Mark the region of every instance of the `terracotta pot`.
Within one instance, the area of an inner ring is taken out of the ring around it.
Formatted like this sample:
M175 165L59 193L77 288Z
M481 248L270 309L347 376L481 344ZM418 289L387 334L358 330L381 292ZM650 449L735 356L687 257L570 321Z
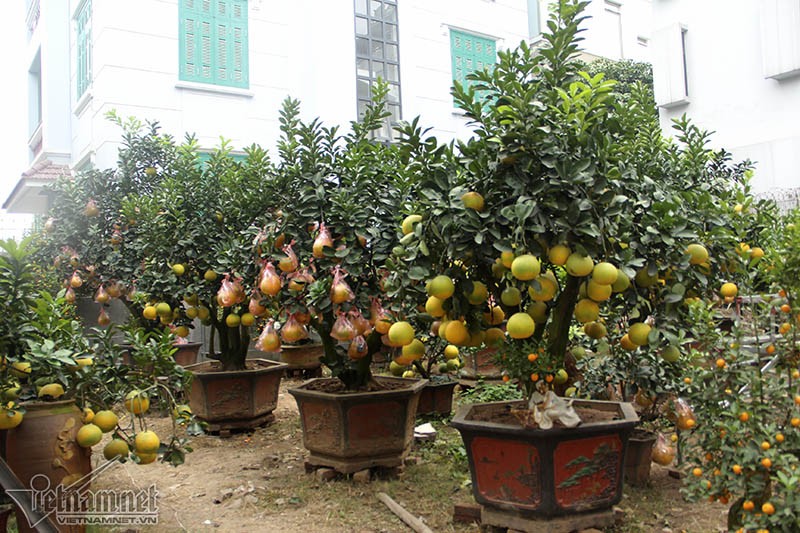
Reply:
M194 364L186 367L194 376L189 393L190 406L195 416L208 423L211 431L238 429L252 429L273 421L275 417L272 413L276 407L280 381L288 365L262 359L247 360L248 369L240 371L221 371L221 363L213 361Z
M300 414L304 445L310 453L308 460L311 465L331 467L342 473L350 473L373 467L393 467L401 465L411 445L418 399L428 380L413 380L380 376L373 378L380 383L408 385L402 388L365 392L351 392L333 393L313 390L315 383L335 380L331 378L320 378L309 380L299 387L288 390L296 399Z
M655 432L639 429L635 429L630 437L627 451L625 456L624 475L625 482L632 486L645 486L648 482L650 477L652 449L656 438Z
M496 402L461 406L450 423L460 431L468 455L474 498L485 508L532 517L547 517L607 509L619 502L622 496L623 467L628 438L639 419L630 403L576 400L573 405L577 408L591 408L608 414L613 420L586 422L575 428L529 429L522 427L509 412L509 407L524 408L527 402Z
M430 381L422 390L418 404L417 411L417 416L426 415L447 415L451 413L452 407L454 389L457 384L457 381L442 381L440 382Z
M78 430L82 425L81 419L82 413L73 400L50 402L33 402L24 404L26 411L22 424L6 432L6 461L24 486L30 488L32 479L36 488L54 488L60 484L69 485L91 473L91 449L79 447L75 441ZM36 531L28 527L28 523L21 511L17 510L17 521L20 532ZM84 526L60 526L58 530L71 532L84 531ZM82 490L88 490L90 481L87 477L85 485L81 485ZM50 505L57 503L50 501Z
M320 367L321 363L320 359L324 354L324 348L322 344L306 344L304 345L282 345L280 355L281 361L287 364L289 370L312 370Z
M202 346L202 343L189 342L189 343L180 344L176 343L174 345L178 350L172 355L177 364L184 367L197 363L198 356L200 347ZM130 352L131 345L119 345L123 350L121 354L122 358L122 363L126 365L133 365L135 362Z

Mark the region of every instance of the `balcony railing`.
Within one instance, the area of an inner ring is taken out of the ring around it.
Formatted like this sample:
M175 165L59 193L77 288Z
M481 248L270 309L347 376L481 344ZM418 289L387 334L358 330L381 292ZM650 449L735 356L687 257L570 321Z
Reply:
M40 15L40 0L28 0L27 7L26 24L30 34L34 32L38 24Z

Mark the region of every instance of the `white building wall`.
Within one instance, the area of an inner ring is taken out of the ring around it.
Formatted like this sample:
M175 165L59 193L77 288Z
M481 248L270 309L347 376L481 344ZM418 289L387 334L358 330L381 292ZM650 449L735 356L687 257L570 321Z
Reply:
M194 133L203 148L218 147L220 136L230 139L236 151L255 142L272 150L279 136L278 112L284 97L299 98L304 119L320 116L327 125L339 124L345 132L357 115L355 57L354 11L353 0L299 0L274 3L257 0L249 1L249 89L245 90L185 83L178 81L178 9L176 0L146 0L108 3L95 0L92 7L93 73L90 102L78 110L73 99L71 110L76 111L72 138L75 163L89 156L99 169L115 165L120 129L106 120L105 113L114 108L119 115L158 120L164 131L181 140L185 133ZM421 114L422 122L444 139L468 135L465 118L455 111L450 91L452 81L449 26L497 37L500 49L516 46L527 34L526 0L445 0L434 2L422 0L402 0L398 2L402 113L407 120ZM74 65L70 85L75 86ZM71 0L73 11L80 0Z
M736 160L751 159L757 163L753 185L756 192L800 186L800 129L796 126L800 120L800 74L778 80L765 77L764 67L772 52L764 49L764 40L778 32L774 26L780 19L765 20L759 5L781 4L787 8L800 6L798 0L766 0L760 3L749 0L706 0L702 2L691 0L655 0L654 4L655 35L664 36L659 30L678 24L685 28L686 67L689 103L660 108L662 127L668 135L672 134L671 121L685 113L700 127L714 132L711 141L712 147L730 150ZM654 80L657 88L670 82L665 62L669 54L677 61L680 52L671 47L654 60ZM779 44L779 49L790 49L800 43L800 27Z

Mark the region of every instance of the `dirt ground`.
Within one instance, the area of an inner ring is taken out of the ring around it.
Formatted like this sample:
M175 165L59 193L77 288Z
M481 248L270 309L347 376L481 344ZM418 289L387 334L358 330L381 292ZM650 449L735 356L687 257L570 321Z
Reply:
M436 532L478 532L480 526L453 522L453 505L457 503L473 504L466 462L458 433L440 420L431 421L439 433L435 441L415 444L404 471L397 477L362 483L349 479L326 481L305 472L301 430L295 402L286 389L300 384L299 380L284 379L282 385L274 424L250 433L239 433L227 438L206 435L192 438L193 453L188 453L185 464L176 468L163 464L137 465L130 462L116 465L102 473L93 484L96 489L143 489L154 483L158 491L159 524L142 531L201 531L338 533L342 532L371 533L412 531L375 496L383 491ZM669 477L666 470L654 464L649 488L626 488L620 507L625 513L624 521L610 531L618 533L647 532L691 532L703 533L724 531L726 509L718 504L683 502L679 493L680 481ZM170 423L167 418L152 421L159 434L167 434ZM102 462L102 444L95 447L94 462Z

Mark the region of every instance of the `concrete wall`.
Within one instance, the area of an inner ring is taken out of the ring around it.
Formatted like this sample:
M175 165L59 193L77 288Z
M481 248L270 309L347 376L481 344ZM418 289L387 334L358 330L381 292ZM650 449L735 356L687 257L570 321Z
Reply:
M654 75L658 101L665 104L664 88L674 81L677 69L670 70L669 61L679 61L679 51L666 43L670 37L670 28L684 27L688 99L686 103L662 107L660 111L662 127L671 135L671 121L685 113L698 125L714 132L711 145L731 151L737 160L750 158L757 163L753 185L756 192L800 186L800 136L797 124L800 119L800 75L791 72L793 64L800 69L800 3L796 0L765 0L759 3L748 0L654 0L654 40L661 40L653 45L662 51L654 57ZM787 58L784 78L767 77L769 66Z

